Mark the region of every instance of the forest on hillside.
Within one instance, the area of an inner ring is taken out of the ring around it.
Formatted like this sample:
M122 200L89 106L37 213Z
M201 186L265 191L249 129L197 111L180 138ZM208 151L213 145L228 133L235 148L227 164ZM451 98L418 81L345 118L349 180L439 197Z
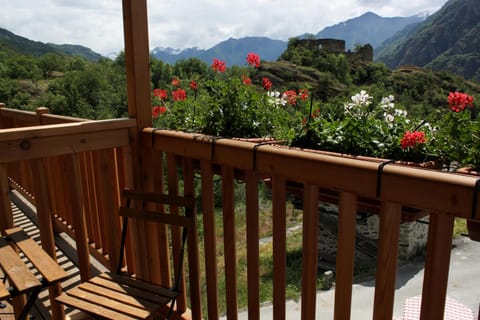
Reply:
M308 88L317 102L327 105L338 105L360 90L367 90L373 97L395 96L396 103L409 111L422 116L427 116L436 109L445 105L445 97L452 91L461 91L480 98L480 85L473 81L468 81L449 72L433 72L427 69L415 67L407 67L391 70L381 63L374 63L343 54L333 54L321 49L310 50L298 45L295 39L291 39L287 49L277 61L262 61L259 68L254 69L243 66L234 66L227 68L226 73L231 76L250 77L255 85L261 86L261 78L268 77L279 92L292 89ZM51 113L93 119L101 119L127 116L127 103L124 55L120 54L113 60L104 58L97 61L89 61L80 57L72 57L50 52L38 58L9 51L0 52L0 102L6 103L7 107L25 110L33 110L39 107L48 107ZM200 85L215 76L209 65L195 58L178 61L171 65L151 57L151 81L152 93L155 88L169 88L174 77L187 84L193 79Z

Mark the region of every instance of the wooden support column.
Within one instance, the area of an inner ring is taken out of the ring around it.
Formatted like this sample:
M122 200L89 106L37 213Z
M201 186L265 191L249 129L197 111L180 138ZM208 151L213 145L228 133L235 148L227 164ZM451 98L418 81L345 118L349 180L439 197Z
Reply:
M129 118L137 118L137 128L139 131L144 128L152 125L150 85L150 58L149 47L148 26L147 5L146 0L123 0L124 37L125 41L125 58L127 73L127 84L128 104Z
M35 182L34 187L34 194L36 201L37 214L41 241L42 248L56 261L56 251L54 238L50 204L48 192L48 186L46 176L46 171L44 167L42 159L31 160L32 177ZM64 319L64 311L62 306L54 300L61 292L61 288L60 284L56 284L56 285L49 287L49 293L52 310L52 319Z

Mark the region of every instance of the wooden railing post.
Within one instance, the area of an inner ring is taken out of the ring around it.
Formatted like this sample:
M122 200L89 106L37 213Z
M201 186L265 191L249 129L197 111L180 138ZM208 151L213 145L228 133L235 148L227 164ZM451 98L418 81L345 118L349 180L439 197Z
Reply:
M398 255L398 244L400 228L402 204L387 202L382 202L380 217L377 262L373 317L374 320L392 319L393 313L394 299L397 267Z
M191 209L186 209L185 214L193 217L194 224L188 235L188 255L189 277L190 300L191 304L190 306L192 314L192 319L203 319L201 304L201 291L199 275L200 275L199 258L199 244L197 234L198 233L196 211ZM186 196L195 197L195 178L193 166L193 161L190 159L186 159L184 163L184 168L183 172L184 180L184 195Z
M425 264L424 277L422 295L422 304L420 320L444 319L444 312L448 282L449 269L454 221L454 216L440 213L430 214L427 248L427 254Z
M273 304L273 320L284 320L286 317L286 182L283 177L275 175L272 179L273 219Z
M340 195L338 226L336 267L335 292L334 319L351 319L351 308L352 290L354 266L356 230L357 200L357 196L354 194L343 192Z
M49 109L45 107L40 107L36 109L36 114L38 118L38 122L41 126L43 123L42 116L49 113Z
M218 281L217 276L217 256L215 222L213 174L211 162L207 160L202 160L200 164L201 166L201 187L202 193L201 197L202 201L203 225L204 233L204 243L209 245L205 245L205 263L206 285L208 312L208 319L219 319L218 304L218 294L217 285Z
M225 276L225 285L227 309L226 313L228 319L236 320L238 317L237 296L236 251L236 241L235 218L234 195L234 170L230 167L222 167L222 193L223 215L224 241Z
M254 171L247 171L246 174L246 216L247 242L247 247L248 257L247 261L248 297L248 315L251 320L260 320L260 301L259 292L260 288L259 281L259 221L258 176Z
M14 226L13 217L10 201L9 195L10 191L8 180L7 168L7 164L0 163L0 211L1 209L0 217L0 232L6 229L10 228Z
M318 231L318 202L319 196L318 187L310 184L304 184L304 201L303 224L302 259L302 292L301 319L307 320L310 319L315 319L316 307L316 292L318 256L318 239L317 235Z
M78 155L71 155L66 158L65 167L66 175L73 186L71 195L72 207L71 207L73 218L72 224L75 232L76 249L79 263L80 274L82 281L87 281L90 277L90 263L89 256L88 237L85 216L85 206L83 192L81 172Z
M34 186L34 193L36 201L37 214L42 248L56 261L56 250L54 238L54 234L48 190L48 186L46 176L46 171L43 163L43 159L36 159L31 160L33 181L35 181ZM64 311L62 306L54 300L61 292L61 284L56 284L56 285L49 287L50 299L52 311L53 319L59 320L64 318Z

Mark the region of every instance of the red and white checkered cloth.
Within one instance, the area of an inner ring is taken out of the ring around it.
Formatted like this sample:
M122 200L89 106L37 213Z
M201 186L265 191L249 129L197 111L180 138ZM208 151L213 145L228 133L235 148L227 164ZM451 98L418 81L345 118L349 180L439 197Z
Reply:
M444 320L474 320L474 315L473 311L464 305L453 299L447 296L446 300L444 316ZM405 300L405 304L403 310L403 315L401 320L418 320L420 316L421 302L421 296L419 295Z

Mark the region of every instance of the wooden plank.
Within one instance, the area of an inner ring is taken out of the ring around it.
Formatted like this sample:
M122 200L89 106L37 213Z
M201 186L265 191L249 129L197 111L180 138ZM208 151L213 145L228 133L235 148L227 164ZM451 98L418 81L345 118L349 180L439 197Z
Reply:
M89 313L93 314L110 319L123 320L130 320L139 319L136 317L128 316L128 315L116 312L108 308L103 307L96 304L92 303L69 296L66 294L62 294L55 299L64 304L75 308L81 310L88 310Z
M273 320L284 320L286 317L286 182L284 177L276 175L272 177L272 190L273 212L273 297Z
M99 295L104 296L111 299L139 308L143 308L151 312L157 311L159 308L158 303L154 303L140 298L132 290L128 290L128 294L126 294L116 291L107 288L90 282L86 282L79 285L78 288ZM66 293L70 294L70 290Z
M315 319L316 307L316 286L318 258L318 234L318 198L319 196L318 187L305 183L304 190L303 232L302 247L302 288L301 311L301 319Z
M205 275L206 279L207 309L209 319L219 319L218 302L218 292L217 288L218 284L217 263L217 256L215 218L213 182L213 174L211 162L203 159L200 163L201 171L201 193L203 221L205 252Z
M39 281L26 266L22 259L21 259L16 251L9 245L5 239L0 238L0 265L4 271L15 288L21 293L23 293L34 288L41 287L41 283Z
M235 223L234 190L234 172L233 168L224 166L222 169L222 197L223 211L224 249L225 271L225 284L227 312L226 311L227 318L235 320L238 318L237 301L237 271L236 248L236 230Z
M447 291L449 270L452 242L452 238L454 223L454 217L446 214L432 213L430 216L427 246L427 253L425 265L422 295L422 302L420 320L437 319L443 319Z
M398 255L398 243L402 208L401 204L388 202L382 202L382 208L380 214L380 219L377 260L376 275L374 303L373 318L375 320L391 319L393 315L394 298Z
M248 315L250 320L260 320L260 300L259 293L260 289L259 278L259 229L258 176L254 171L246 171L246 207L247 253L248 257L247 262L248 295Z
M137 288L143 290L147 296L150 295L160 295L170 299L178 295L178 292L174 292L170 289L151 284L151 283L143 281L139 279L132 278L128 276L111 274L109 273L103 273L96 278L98 282L100 278L107 280L111 283L109 284L115 283L130 286L128 287ZM114 287L109 287L116 290L125 290L124 288L120 289L122 286L114 285Z
M105 278L101 276L92 278L89 282L90 284L110 290L125 295L134 296L138 299L140 299L156 304L156 305L169 303L168 302L173 298L174 294L170 291L166 291L169 289L162 288L161 292L159 293L152 292L144 288L140 288L117 282L111 279ZM165 296L169 293L170 297Z
M35 267L49 283L51 283L62 280L68 277L67 272L62 269L44 250L20 228L13 228L5 231L6 235L15 242L16 246L25 254Z
M132 316L136 318L144 319L148 318L152 313L141 308L134 307L119 301L114 300L114 297L105 297L101 295L80 289L81 288L76 287L68 291L68 295L78 298L116 311L122 313Z
M342 192L340 196L337 243L336 277L335 292L334 319L351 319L351 309L352 291L355 251L356 220L357 210L357 198L355 194Z
M16 161L24 159L31 159L55 156L93 150L103 149L126 145L129 143L129 134L128 130L122 129L117 129L109 131L81 133L69 135L63 135L48 137L33 137L28 140L24 139L20 140L4 141L0 141L0 148L4 151L0 155L0 162L7 162Z

